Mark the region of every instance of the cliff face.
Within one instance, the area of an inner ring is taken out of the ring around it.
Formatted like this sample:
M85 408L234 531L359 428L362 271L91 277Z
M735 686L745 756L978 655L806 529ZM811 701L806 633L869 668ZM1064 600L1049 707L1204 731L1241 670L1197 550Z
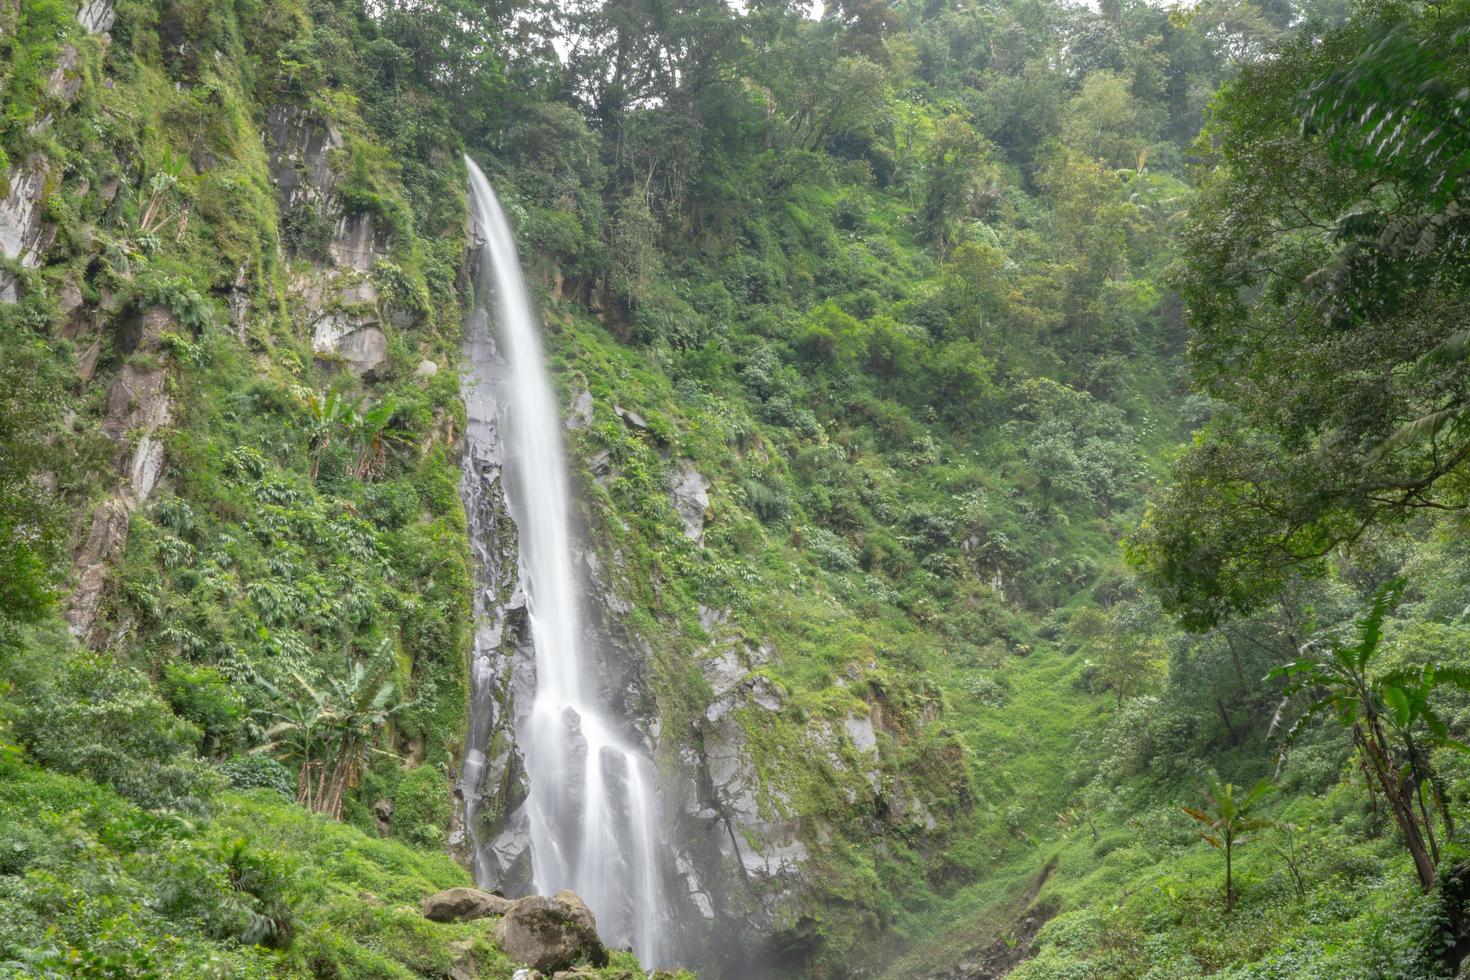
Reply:
M362 766L346 810L361 822L421 843L443 838L449 807L448 774L462 737L463 659L470 610L463 513L455 496L462 413L454 374L462 322L455 280L463 250L456 225L419 234L392 165L348 100L318 101L280 80L280 53L309 23L294 4L247 10L210 4L113 4L97 0L77 9L49 4L4 9L14 54L6 98L15 111L2 148L10 164L0 211L4 329L31 335L72 372L62 391L66 446L90 448L56 467L75 517L63 611L73 634L84 644L161 674L189 662L237 687L258 731L232 731L211 750L224 758L259 741L293 676L327 678L335 658L382 657L408 705L394 717L390 746L404 764ZM407 775L423 765L436 774L430 782Z

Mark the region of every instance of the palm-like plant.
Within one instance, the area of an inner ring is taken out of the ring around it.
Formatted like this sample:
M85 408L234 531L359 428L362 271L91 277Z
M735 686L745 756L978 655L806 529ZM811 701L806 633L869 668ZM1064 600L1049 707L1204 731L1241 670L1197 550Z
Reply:
M309 456L309 476L314 483L318 476L322 457L331 444L335 435L349 423L354 413L352 407L334 388L323 396L312 390L298 390L298 397L306 411L307 419L306 427Z
M268 751L299 766L297 801L310 809L339 819L346 791L355 786L373 740L392 718L410 707L413 702L396 699L397 688L390 676L394 663L391 641L384 641L377 654L367 661L352 661L345 674L310 678L292 666L285 669L295 688L289 693L262 681L278 705L271 713L275 721L265 732L270 741L256 751Z
M1313 719L1329 713L1350 731L1370 786L1380 789L1414 862L1421 886L1427 892L1435 882L1438 849L1424 796L1427 787L1434 792L1447 832L1452 826L1439 782L1415 733L1427 729L1429 741L1462 749L1429 703L1433 690L1445 683L1470 688L1470 672L1428 665L1420 669L1375 673L1372 668L1383 641L1385 617L1397 605L1404 583L1398 578L1376 592L1364 617L1358 621L1353 643L1329 638L1304 645L1300 659L1270 671L1267 678L1285 680L1284 697L1271 724L1274 733L1289 706L1304 696L1307 704L1283 737L1283 753Z
M396 403L390 398L360 414L354 409L350 425L351 434L357 447L352 473L358 479L368 479L380 474L386 462L387 442L391 435L387 427L396 409Z
M1201 824L1200 835L1210 845L1223 852L1225 859L1225 892L1227 913L1233 912L1237 898L1233 880L1233 853L1235 848L1248 841L1250 833L1273 825L1270 820L1252 815L1254 808L1272 787L1269 779L1262 779L1240 796L1234 784L1221 782L1213 773L1207 777L1205 793L1207 804L1200 808L1184 807L1184 812Z
M389 398L363 412L360 402L349 401L335 388L323 394L303 388L297 391L297 397L306 411L307 421L306 428L310 461L308 474L313 482L317 479L322 458L338 436L345 436L355 448L355 456L349 474L358 479L367 479L380 473L386 461L387 442L394 437L388 428L396 409L396 403Z

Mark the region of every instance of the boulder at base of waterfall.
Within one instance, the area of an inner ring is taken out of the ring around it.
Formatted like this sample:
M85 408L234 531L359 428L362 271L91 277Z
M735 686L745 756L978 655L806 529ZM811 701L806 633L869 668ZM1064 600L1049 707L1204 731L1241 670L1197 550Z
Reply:
M598 936L594 915L578 896L564 889L552 897L532 896L519 900L496 926L496 939L509 957L546 973L554 973L581 963L604 967L608 961L608 952Z
M504 916L516 903L512 900L480 889L469 887L454 887L424 898L420 904L424 917L437 922L462 922L492 916Z

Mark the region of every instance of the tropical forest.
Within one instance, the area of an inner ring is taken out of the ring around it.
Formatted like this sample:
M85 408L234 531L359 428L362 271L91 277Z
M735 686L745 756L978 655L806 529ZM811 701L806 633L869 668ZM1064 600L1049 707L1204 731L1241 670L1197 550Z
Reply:
M1420 980L1470 978L1470 0L0 0L0 978L435 980Z

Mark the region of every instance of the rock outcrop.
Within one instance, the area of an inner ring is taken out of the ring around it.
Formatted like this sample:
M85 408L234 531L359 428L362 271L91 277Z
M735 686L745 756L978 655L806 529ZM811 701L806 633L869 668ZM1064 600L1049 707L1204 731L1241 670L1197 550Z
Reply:
M11 171L8 180L9 193L0 202L0 254L26 268L35 268L54 233L44 220L43 209L48 169L43 159L36 155ZM17 299L16 281L10 276L0 271L0 302L13 302Z
M692 462L687 460L682 462L673 474L670 481L674 507L680 518L685 536L696 543L702 543L710 506L709 482L695 467Z
M85 0L80 7L78 14L78 19L87 32L93 34L102 34L110 31L116 20L116 15L113 0Z
M584 963L599 967L608 964L608 951L598 937L594 915L576 894L562 890L554 896L532 896L519 900L495 927L496 940L509 957L545 973L554 973Z
M389 345L379 291L371 276L378 263L389 256L389 244L377 230L371 214L347 214L338 191L339 178L333 166L335 155L347 147L343 134L334 126L317 119L305 107L278 105L268 108L264 136L269 155L269 166L281 212L297 223L328 225L333 229L323 254L314 254L312 270L292 283L291 293L296 302L297 317L310 332L313 350L322 364L339 366L356 377L377 378L388 368ZM400 325L412 323L411 316Z
M172 313L163 307L154 307L143 312L137 319L118 323L118 344L126 352L145 355L143 360L125 362L108 388L102 430L116 446L114 465L122 478L113 494L94 508L90 532L75 559L76 581L64 612L74 636L91 641L110 569L127 545L129 519L134 511L150 498L162 478L166 457L160 432L172 419L172 403L167 390L167 371L159 362L163 334L179 327Z

